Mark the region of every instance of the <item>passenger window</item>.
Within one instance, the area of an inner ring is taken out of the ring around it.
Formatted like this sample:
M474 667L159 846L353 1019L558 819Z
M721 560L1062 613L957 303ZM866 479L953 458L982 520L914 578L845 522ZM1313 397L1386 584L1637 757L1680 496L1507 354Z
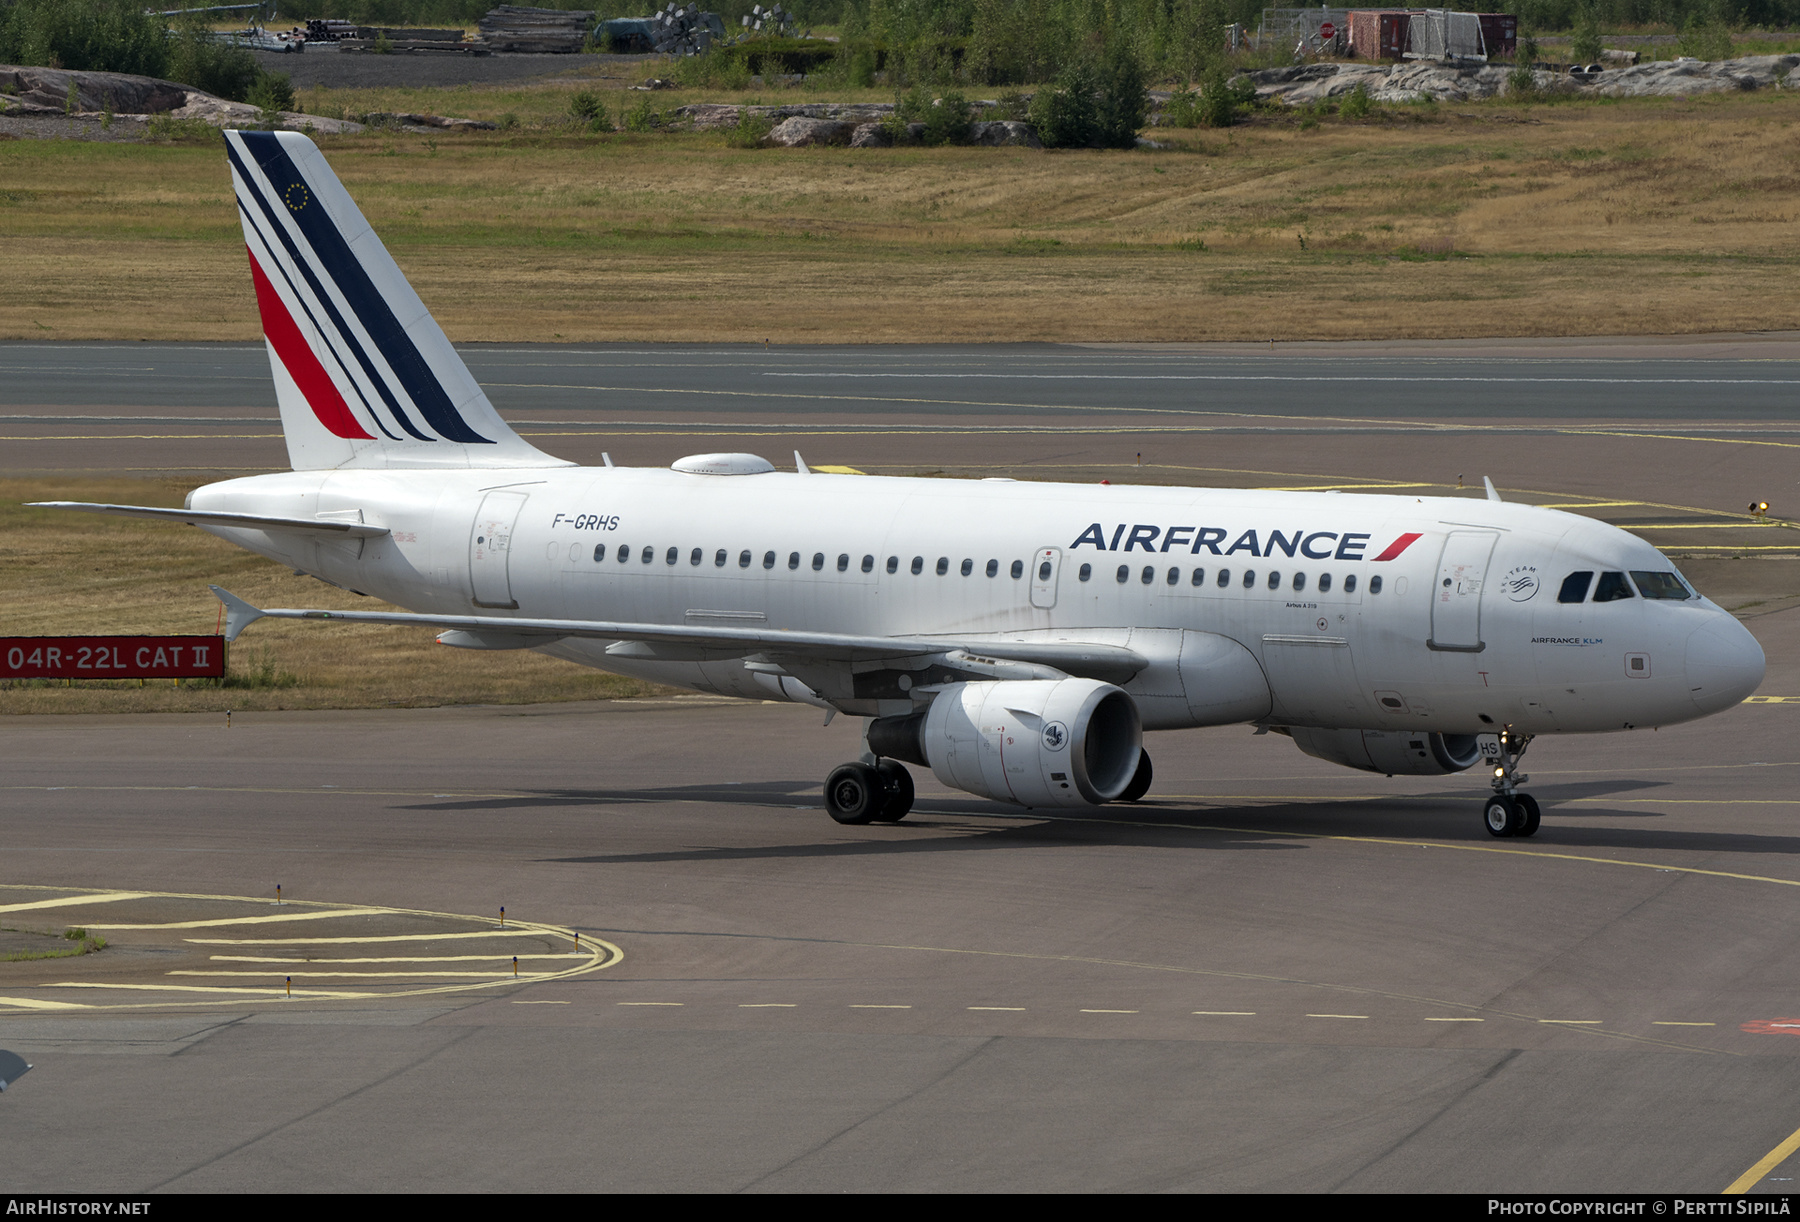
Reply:
M1038 576L1039 582L1046 582L1050 579L1052 571L1052 567L1049 561L1045 561L1039 565Z
M1216 582L1217 587L1225 588L1229 585L1230 579L1230 569L1222 569L1218 571Z
M946 575L949 569L949 561L947 557L941 557L937 560L936 567L936 572L938 576Z
M910 568L913 575L919 575L923 573L924 562L922 556L915 556L912 560Z
M787 562L787 567L791 570L797 570L799 566L801 557L799 552L791 552Z
M848 572L851 557L847 554L840 554L837 561L837 570L840 572Z
M1242 584L1245 589L1254 588L1256 575L1253 570L1246 570L1243 577Z
M861 571L868 574L874 570L874 558L872 554L865 554L861 563Z
M1379 595L1382 591L1383 583L1383 579L1379 574L1371 577L1369 585L1369 593L1372 595ZM1347 579L1347 589L1349 584Z
M748 568L752 560L752 553L748 550L744 550L739 553L738 564L740 568Z
M617 552L618 561L623 564L629 562L631 553L630 545L619 545Z
M671 547L667 549L665 560L666 564L673 565L677 563L679 553L679 549L675 547Z
M1567 604L1577 604L1585 601L1594 575L1592 571L1577 571L1569 574L1562 583L1557 602Z
M899 558L896 556L890 556L886 562L886 573L893 574L898 571Z
M593 552L593 561L598 562L605 560L607 548L605 544L601 543L596 545Z
M1691 592L1675 572L1658 572L1633 570L1630 574L1640 593L1646 599L1684 600L1692 597Z
M1174 586L1178 584L1180 576L1179 568L1172 567L1167 570L1166 580L1166 584L1170 586Z
M1276 590L1280 588L1281 580L1281 576L1279 572L1275 571L1271 571L1268 576L1267 583L1267 588L1271 590Z
M1116 576L1117 583L1125 583L1129 578L1129 566L1125 565L1121 565L1117 567Z
M646 545L642 550L641 557L641 562L647 564L652 562L654 558L655 549L651 546Z
M766 570L772 570L776 561L776 553L772 550L767 550L764 555L762 565Z
M1357 588L1357 577L1354 573L1346 576L1344 580L1343 588L1344 594L1353 594Z
M1197 568L1192 571L1191 581L1191 585L1195 587L1200 587L1204 583L1205 569Z
M1078 581L1085 582L1089 581L1092 574L1092 568L1091 564L1085 563L1080 566L1078 573Z
M1153 583L1155 575L1154 567L1146 565L1142 569L1140 577L1142 584L1149 585Z
M691 553L690 558L690 566L697 566L701 564L703 555L702 549L698 548L694 548Z
M961 564L960 571L962 576L967 577L972 575L974 564L973 560L969 558L965 558Z
M1600 603L1632 598L1634 594L1623 573L1617 572L1602 572L1596 584L1593 602Z
M1328 573L1320 575L1318 579L1317 588L1321 594L1330 592L1332 585L1332 576Z
M814 571L822 571L824 567L825 557L823 553L816 553L812 559L812 567Z
M1022 578L1024 571L1024 566L1023 562L1019 560L1015 560L1012 564L1010 569L1011 577L1016 580Z
M990 559L987 563L985 571L987 576L991 579L997 577L999 570L999 563L997 559Z

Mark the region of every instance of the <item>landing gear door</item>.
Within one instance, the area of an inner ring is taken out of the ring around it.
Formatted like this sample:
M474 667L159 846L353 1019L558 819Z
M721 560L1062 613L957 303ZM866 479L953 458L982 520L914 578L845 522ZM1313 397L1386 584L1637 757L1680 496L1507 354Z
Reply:
M1431 634L1428 646L1436 651L1479 652L1484 648L1480 633L1480 606L1490 556L1498 537L1494 531L1451 531L1446 539L1433 592Z
M470 538L470 572L475 606L514 609L519 605L511 593L509 567L515 522L527 498L525 493L501 490L486 493L476 516Z
M1059 548L1041 548L1035 553L1031 575L1031 602L1034 607L1048 609L1056 605L1058 578L1061 552Z

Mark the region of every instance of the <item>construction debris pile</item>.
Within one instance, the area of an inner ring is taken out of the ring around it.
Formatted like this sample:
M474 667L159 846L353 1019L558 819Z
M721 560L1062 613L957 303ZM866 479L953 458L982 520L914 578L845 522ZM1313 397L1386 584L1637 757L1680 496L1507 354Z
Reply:
M716 42L725 39L725 25L716 13L699 11L697 4L690 3L683 9L671 2L664 10L652 14L649 19L651 47L657 53L685 56L704 54Z
M577 54L588 40L595 26L595 12L591 10L568 10L502 5L488 12L478 23L481 40L492 52Z
M1454 66L1416 60L1391 66L1360 63L1319 63L1246 72L1259 101L1277 101L1293 106L1348 96L1360 85L1372 101L1387 103L1423 101L1456 102L1492 98L1510 90L1512 68L1489 64ZM1679 60L1565 74L1540 68L1533 71L1534 87L1543 92L1596 93L1610 97L1681 96L1772 88L1800 89L1800 54L1754 56L1718 62Z
M741 24L752 31L779 37L794 37L797 26L791 13L779 4L767 10L758 4L753 6L752 12L741 19Z

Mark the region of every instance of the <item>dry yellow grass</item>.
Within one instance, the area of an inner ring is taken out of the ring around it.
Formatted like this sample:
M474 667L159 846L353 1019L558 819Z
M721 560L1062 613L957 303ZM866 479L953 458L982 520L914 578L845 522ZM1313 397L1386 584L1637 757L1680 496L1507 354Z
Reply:
M1787 91L1697 99L1522 107L1492 103L1414 112L1370 124L1277 122L1219 132L1158 132L1173 148L1129 153L998 150L735 150L709 135L364 136L326 140L330 160L455 340L685 341L1190 340L1693 332L1800 327L1800 299L1790 290L1800 244L1800 98ZM0 300L0 338L255 338L257 323L222 154L216 147L64 144L0 142L0 256L17 291Z
M0 621L6 635L212 633L219 624L219 605L206 586L217 583L263 606L366 608L384 605L316 582L191 528L26 508L20 502L45 498L179 505L187 486L149 480L69 481L0 481ZM437 646L430 630L380 626L320 625L267 621L252 626L233 648L230 668L239 681L260 671L296 680L289 686L221 687L190 683L0 683L0 713L196 711L517 703L631 696L666 690L522 651L488 653Z

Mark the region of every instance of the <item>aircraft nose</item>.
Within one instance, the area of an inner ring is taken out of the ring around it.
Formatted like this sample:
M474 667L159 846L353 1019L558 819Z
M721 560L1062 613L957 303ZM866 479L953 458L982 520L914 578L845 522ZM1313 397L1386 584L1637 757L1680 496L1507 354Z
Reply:
M1702 714L1711 714L1733 706L1752 694L1761 683L1765 673L1766 661L1760 645L1744 626L1728 614L1720 613L1691 633L1687 643L1685 672L1692 700Z

